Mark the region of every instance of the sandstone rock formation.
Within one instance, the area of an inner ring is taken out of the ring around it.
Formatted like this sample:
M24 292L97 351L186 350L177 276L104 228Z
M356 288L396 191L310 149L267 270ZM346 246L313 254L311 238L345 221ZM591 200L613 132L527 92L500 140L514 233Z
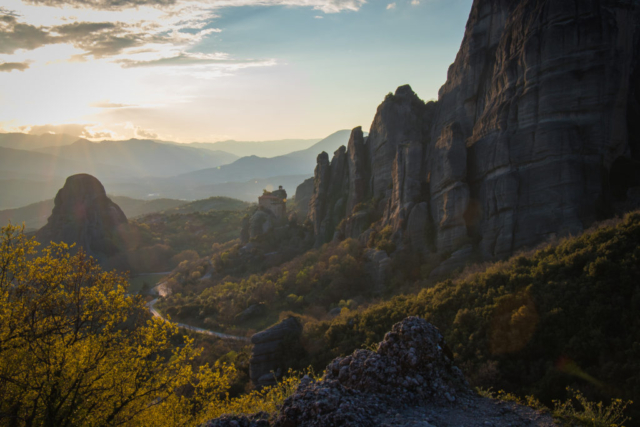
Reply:
M313 194L314 186L314 178L309 178L297 187L295 195L295 202L297 210L300 212L302 218L305 218L307 216L308 212L309 203Z
M347 181L348 169L346 150L343 145L334 154L333 159L329 163L328 154L323 152L318 155L314 179L314 190L309 205L309 218L313 225L317 246L332 239L341 220L345 216L348 193Z
M276 226L277 219L273 213L267 209L260 207L252 215L244 218L243 217L241 233L241 243L247 243L251 239L253 239L272 230Z
M68 177L62 189L59 190L55 198L54 207L46 225L36 233L37 240L45 245L51 242L64 242L68 244L75 243L77 248L82 248L85 252L99 260L104 260L116 255L125 249L126 232L128 223L127 218L117 204L111 201L107 196L103 186L97 178L87 174L79 174Z
M295 347L302 332L302 326L297 318L291 317L271 327L252 336L251 340L253 347L250 362L250 377L253 384L258 387L276 384L276 378L280 376L285 368L283 357L287 352L295 351Z
M488 424L499 427L527 425L540 426L555 426L552 418L528 408L513 404L498 404L491 400L478 397L472 393L460 370L453 364L452 355L438 329L421 318L410 317L394 326L378 346L377 351L356 350L352 355L335 359L329 365L321 381L316 382L305 376L294 394L286 400L279 412L270 420L266 413L252 416L225 416L207 423L207 427L226 427L231 426L260 427L275 426L280 427L311 426L315 427L346 426L364 427L375 426L484 426Z
M409 248L424 253L451 254L472 243L472 253L487 260L504 257L553 236L580 232L596 220L640 204L640 42L640 5L637 1L587 0L576 2L555 2L547 0L474 0L461 48L439 93L438 102L423 103L408 86L402 86L380 104L366 139L359 128L354 129L346 151L338 149L330 164L327 154L320 154L314 178L315 186L309 207L318 245L331 240L343 218L347 227L358 203L370 202L370 213L381 220L379 226L392 225L397 248ZM346 228L340 231L347 237L353 232Z

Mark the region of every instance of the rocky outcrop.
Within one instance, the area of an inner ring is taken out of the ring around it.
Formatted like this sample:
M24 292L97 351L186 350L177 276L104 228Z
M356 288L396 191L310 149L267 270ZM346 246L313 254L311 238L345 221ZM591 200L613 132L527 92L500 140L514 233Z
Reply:
M348 195L346 212L352 213L358 204L366 201L371 194L370 185L371 174L370 167L370 160L361 127L356 127L352 132L347 146L348 166Z
M250 378L255 387L262 387L275 384L277 378L279 378L286 367L285 355L297 351L295 347L299 346L299 339L302 332L302 326L297 318L291 317L271 327L252 336L251 340L253 347L250 362Z
M311 203L309 214L318 225L316 235L319 244L333 239L333 228L344 218L347 225L358 203L368 202L381 227L391 225L396 246L424 253L451 254L470 244L483 260L501 258L553 236L580 232L596 220L638 203L640 148L640 5L637 1L587 0L576 2L555 2L547 0L474 0L461 48L439 93L438 101L424 104L407 85L388 95L377 110L368 138L363 138L359 128L355 128L348 146L346 182L334 186L339 194L332 194L323 174L317 172L313 200L322 197L323 205ZM335 202L346 197L346 210L334 209L327 202L333 197ZM328 157L317 168L329 168Z
M309 204L312 196L314 192L314 178L310 178L302 182L296 189L296 192L294 198L297 211L298 211L303 219L308 215L309 209Z
M277 219L273 213L270 210L260 207L249 217L243 218L241 234L241 241L244 243L248 242L250 239L254 239L263 234L267 233L275 227Z
M54 207L46 225L36 233L37 240L45 245L51 242L63 242L69 244L76 243L76 249L82 248L86 253L102 261L117 255L126 249L125 245L128 221L120 207L108 198L103 186L97 178L87 174L79 174L68 177L63 187L58 192L54 201Z
M348 182L348 174L349 170L345 147L341 146L334 154L333 159L329 162L328 154L324 152L320 153L317 159L317 164L314 175L314 190L309 205L309 218L313 225L317 246L333 239L337 228L346 211L347 199L349 193Z
M488 424L501 427L519 425L554 426L553 418L516 404L503 405L474 395L460 370L453 364L453 356L438 329L424 320L416 317L410 317L395 325L385 336L376 351L357 350L351 355L334 359L328 366L321 381L314 382L310 377L303 378L295 393L285 401L277 414L269 421L264 413L253 416L225 416L207 423L211 427L241 426L252 427L271 425L281 427L306 426L322 427L337 426L417 426L430 427L434 425L469 426L484 426Z

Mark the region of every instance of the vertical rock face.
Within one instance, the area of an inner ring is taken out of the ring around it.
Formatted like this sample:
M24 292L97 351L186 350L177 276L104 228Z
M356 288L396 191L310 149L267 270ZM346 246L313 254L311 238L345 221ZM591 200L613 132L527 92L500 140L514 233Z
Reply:
M369 158L367 154L367 149L361 127L356 127L352 132L349 140L347 150L349 178L347 208L347 212L353 212L354 207L358 204L364 202L370 195L370 190L369 186L370 178Z
M107 196L104 187L95 177L85 174L79 174L68 177L63 188L59 190L55 198L53 210L47 224L36 233L37 240L44 244L51 242L64 242L68 244L74 243L85 250L89 254L101 260L116 255L122 250L124 245L123 232L128 223L127 218L117 204L113 203Z
M302 183L296 188L295 199L296 207L299 212L303 218L307 216L309 211L309 204L314 191L314 178L309 178Z
M586 0L574 3L545 0L474 0L461 48L435 103L425 104L405 85L380 104L367 139L358 136L359 129L354 130L347 153L348 183L346 218L352 215L356 204L370 199L383 225L391 225L396 239L422 252L432 250L442 254L452 253L470 244L485 260L507 256L520 248L536 244L555 234L578 233L597 219L614 213L616 206L638 206L640 179L640 1ZM317 237L320 242L328 241L330 229ZM310 215L325 216L311 205Z
M393 195L394 175L394 164L399 152L407 152L409 147L413 147L413 154L419 154L416 164L421 167L423 161L421 149L426 142L428 129L427 125L430 121L428 116L431 111L417 96L407 84L398 88L394 95L389 94L378 108L372 124L366 144L371 166L370 190L373 196L381 199L380 206L384 209ZM407 172L420 174L420 170L408 170Z
M308 216L313 225L317 246L332 239L341 220L345 216L347 199L349 193L348 180L348 167L346 150L343 145L334 154L332 161L330 163L327 153L323 152L318 156L318 163L315 170L314 179L314 190L309 205L309 212Z

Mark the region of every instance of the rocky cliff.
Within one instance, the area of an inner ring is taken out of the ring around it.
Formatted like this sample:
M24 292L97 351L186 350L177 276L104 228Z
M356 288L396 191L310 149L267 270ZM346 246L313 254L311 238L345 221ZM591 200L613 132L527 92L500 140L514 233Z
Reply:
M79 174L68 177L63 187L58 192L54 201L54 207L46 225L36 233L37 240L43 244L51 242L64 242L68 244L75 243L77 248L82 248L90 255L100 260L104 260L120 253L124 248L125 235L128 222L126 216L119 207L107 197L104 187L96 177L85 174Z
M364 138L359 127L353 130L347 149L338 149L330 162L326 153L319 154L309 212L318 245L336 237L357 237L363 230L363 208L379 227L392 226L395 246L430 254L475 254L486 260L503 257L553 236L580 232L597 219L640 205L640 25L640 2L633 0L585 0L578 2L543 0L474 0L461 48L439 93L438 102L423 103L409 86L400 86L394 94L389 94L378 108L368 137Z

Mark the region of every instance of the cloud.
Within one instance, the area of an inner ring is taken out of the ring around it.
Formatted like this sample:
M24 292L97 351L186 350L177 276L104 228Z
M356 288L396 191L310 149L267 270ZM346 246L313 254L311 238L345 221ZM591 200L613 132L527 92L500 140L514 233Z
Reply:
M420 4L420 0L412 0L411 3L411 5L416 6Z
M323 19L323 16L317 15L313 17L316 19Z
M0 15L7 15L17 17L18 15L16 12L5 8L1 6L0 7Z
M11 54L20 49L32 50L42 46L51 42L51 38L46 29L27 24L17 22L17 18L11 14L0 15L0 54Z
M133 31L127 24L117 23L98 22L94 23L84 22L79 22L52 27L51 32L59 34L54 40L61 43L70 43L75 47L84 51L84 56L91 55L95 58L99 58L113 56L121 53L126 49L141 46L145 44L145 32Z
M58 125L48 124L46 125L34 125L28 128L28 133L33 135L52 134L65 134L80 138L96 139L101 138L111 138L114 136L113 132L106 130L93 130L98 125L92 124L68 124Z
M135 129L135 136L139 138L152 139L158 138L158 134L152 132L148 130L142 129L141 127L137 126Z
M23 0L27 4L59 7L66 5L78 8L86 8L102 10L118 10L130 8L136 8L142 6L164 7L176 4L176 0Z
M47 27L42 26L38 27L32 25L19 22L15 16L9 15L0 15L0 54L12 54L21 49L32 50L46 45L57 44L69 44L84 52L70 57L70 62L84 62L89 55L97 59L116 56L124 53L134 48L143 48L147 46L156 46L156 49L147 49L147 51L158 51L158 46L165 45L183 47L199 42L208 35L221 30L214 28L191 28L181 27L178 23L176 28L170 29L160 26L156 23L143 21L131 23L115 22L78 22ZM202 23L187 21L182 24L204 27Z
M346 10L357 11L367 0L206 0L203 2L214 8L246 6L288 6L311 7L317 10L321 10L326 13L336 13ZM58 7L67 6L100 10L121 10L141 7L146 6L160 8L169 8L177 6L179 4L185 4L191 2L188 0L24 0L27 4L53 6Z
M112 139L116 137L116 136L113 132L109 131L99 131L97 132L91 132L89 136L85 136L85 138L92 139Z
M4 63L0 63L0 72L10 72L15 70L18 71L23 71L30 67L28 62L6 62Z
M395 9L396 8L396 4L394 1L393 3L389 3L386 7L387 10Z
M228 55L223 53L207 54L197 54L182 52L177 55L152 60L140 61L136 61L128 59L123 59L118 61L124 68L143 67L168 66L216 65L219 65L228 68L243 68L259 66L266 66L275 65L275 60L255 60L251 59L245 60L240 60L230 59Z
M54 6L64 9L64 16L43 20L37 15L33 15L34 22L0 6L0 54L14 54L19 51L29 51L50 45L70 45L78 51L68 54L68 58L58 58L52 61L85 62L91 59L108 59L124 67L195 66L217 66L220 70L273 65L276 61L266 60L217 58L215 54L191 54L199 43L212 34L223 31L218 28L212 28L212 20L218 17L216 11L226 7L251 6L283 6L311 8L326 13L336 13L347 10L357 11L367 0L22 0L33 5ZM71 16L65 6L88 9L88 12L77 12L86 18L78 20ZM137 11L118 11L132 8L147 7ZM24 59L13 59L16 64ZM160 10L149 10L150 6ZM113 19L114 15L123 20Z
M111 109L114 108L122 108L133 107L136 105L128 104L116 103L112 103L107 100L108 101L101 101L93 103L90 104L90 107L99 108Z

